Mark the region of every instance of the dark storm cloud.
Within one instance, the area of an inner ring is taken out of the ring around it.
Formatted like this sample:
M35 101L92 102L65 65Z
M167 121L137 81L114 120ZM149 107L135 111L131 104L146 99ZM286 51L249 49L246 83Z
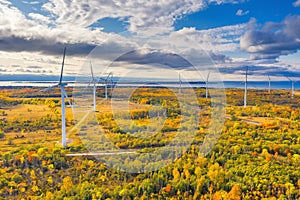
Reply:
M153 51L142 53L144 52L138 51L132 51L130 52L125 54L116 59L116 61L121 62L125 62L134 64L147 65L159 65L160 67L165 66L177 69L185 69L193 66L192 65L192 64L185 59L180 56L176 54L170 53L165 53L157 51Z
M4 51L17 52L27 51L28 52L41 52L48 55L60 55L62 54L62 50L66 45L67 47L67 54L70 55L87 56L96 46L92 44L79 43L69 44L65 44L45 39L27 39L19 37L13 36L10 37L4 37L0 38L0 50Z
M241 49L250 53L257 54L252 58L261 59L275 59L282 55L286 55L294 53L300 48L300 16L287 16L285 20L281 23L275 23L269 22L264 25L261 29L258 29L256 25L254 26L247 32L242 36L240 43Z
M225 55L221 54L216 54L212 52L209 54L212 60L218 63L225 63L226 61L230 61L231 59L231 58Z
M264 25L262 29L258 29L256 24L251 26L250 30L243 35L240 42L241 48L243 50L254 54L253 59L275 59L282 55L286 55L296 53L299 48L300 50L300 16L289 16L281 23L275 23L269 22Z

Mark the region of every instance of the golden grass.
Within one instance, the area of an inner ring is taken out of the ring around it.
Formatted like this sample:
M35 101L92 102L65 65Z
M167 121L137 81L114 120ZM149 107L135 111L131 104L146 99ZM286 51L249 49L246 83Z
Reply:
M119 112L121 111L125 111L125 110L129 105L129 111L136 110L134 111L148 109L152 106L151 105L139 104L131 102L128 103L127 101L114 101L112 104L110 100L107 101L103 101L103 103L97 105L97 110L101 113L110 113L113 111Z
M300 91L295 91L294 94L298 96L300 96Z
M30 120L30 121L40 119L38 118L44 117L48 114L53 114L50 110L46 105L34 105L23 104L15 106L9 108L1 109L8 115L6 116L1 116L0 118L5 118L9 121L13 120L17 118L21 120L21 121Z
M37 144L41 144L44 146L52 146L57 144L61 139L61 131L60 127L53 130L40 130L32 132L21 132L23 131L18 132L14 131L6 133L4 138L0 139L0 152L10 151L21 146L28 145ZM54 120L56 118L55 114L45 105L18 104L19 105L2 108L0 110L5 112L6 116L0 116L0 119L7 119L8 123L12 123L16 120L21 122L26 121L38 121L39 119L48 115L51 115ZM73 113L71 108L66 108L66 115L67 121L73 121ZM58 116L59 120L61 118L60 111L61 111L60 106L56 108L59 112ZM66 130L70 129L68 126Z

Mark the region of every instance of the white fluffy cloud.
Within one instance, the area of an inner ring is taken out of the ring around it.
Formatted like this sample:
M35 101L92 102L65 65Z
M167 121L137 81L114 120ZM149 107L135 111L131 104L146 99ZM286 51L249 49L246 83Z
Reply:
M9 5L12 3L7 0L0 0L1 5L2 4Z
M76 27L76 30L72 27L56 25L57 26L49 26L49 23L56 23L48 17L34 13L29 13L28 18L19 10L16 7L10 6L0 3L0 33L1 43L0 50L17 52L22 51L34 52L38 51L43 52L46 54L61 54L60 50L64 44L74 45L74 51L76 50L75 46L78 46L77 50L81 49L86 54L88 49L91 50L93 46L101 43L110 35L101 31L101 29L94 29L92 30L81 27ZM81 52L75 52L72 54L81 54ZM82 37L87 36L89 37Z
M249 10L243 11L242 9L238 9L240 10L237 10L236 14L237 16L241 16L249 14L250 11Z
M87 27L99 20L108 17L115 18L128 19L129 25L129 30L134 32L141 28L148 27L165 27L172 31L172 26L176 19L180 18L181 16L195 12L200 10L206 8L208 4L215 3L219 4L226 3L232 3L243 2L243 0L212 0L208 1L202 0L167 0L163 1L151 0L139 0L125 1L113 0L109 1L103 0L82 1L78 0L69 1L51 0L49 2L43 5L43 8L51 13L56 17L56 22L62 24L67 24L72 26L77 25L75 26Z
M170 37L171 39L176 41L177 37L181 37L183 36L187 37L199 46L199 47L208 51L218 52L231 51L236 51L239 47L239 42L241 35L242 35L246 32L247 24L236 24L238 25L233 25L221 27L205 30L197 30L194 28L184 28L176 32L171 33Z
M162 1L150 0L128 1L122 1L114 0L110 1L102 0L96 0L87 2L78 0L69 1L51 0L49 2L43 5L43 8L53 14L56 18L56 22L60 24L66 24L74 26L87 27L99 20L107 17L124 19L127 18L130 25L129 30L134 31L139 28L153 26L162 26L171 28L173 23L176 18L186 14L194 12L204 8L205 5L203 0L183 0L179 1L171 0Z
M22 3L31 5L35 5L41 3L38 1L22 1Z
M28 15L31 19L35 21L43 24L47 24L47 25L52 23L54 22L50 19L49 18L49 17L36 13L29 13Z
M39 51L48 54L60 54L61 45L68 44L70 49L74 46L72 54L85 54L91 50L96 45L100 44L113 34L104 33L101 28L87 28L96 21L105 17L124 18L128 18L131 31L141 31L143 27L148 27L145 32L149 33L154 30L164 32L171 29L175 19L185 14L194 12L207 6L203 0L187 0L177 1L173 0L163 1L145 1L141 0L137 1L90 1L87 3L77 0L69 1L51 0L41 7L52 14L46 16L36 13L29 13L27 16L15 7L10 6L3 0L0 3L0 35L3 45L1 45L0 50L13 51ZM197 31L191 28L188 35L192 37L204 48L210 51L219 51L226 50L230 51L237 48L236 42L243 29L244 25L237 25L202 31ZM188 29L183 29L179 31L171 33L169 39L172 40L188 31ZM214 1L212 0L207 3L234 3L239 2L234 0ZM151 28L154 26L163 27L157 29ZM84 52L76 52L76 48L81 50Z

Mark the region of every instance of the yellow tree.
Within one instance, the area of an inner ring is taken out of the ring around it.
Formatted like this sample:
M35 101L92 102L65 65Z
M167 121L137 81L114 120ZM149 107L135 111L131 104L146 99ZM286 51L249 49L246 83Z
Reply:
M228 193L227 198L229 200L239 200L241 199L241 195L240 186L237 184L235 184L232 188L230 192Z
M225 173L222 167L217 163L214 163L216 164L210 166L209 169L208 173L207 174L211 181L215 182L214 183L217 187L218 190L219 188L224 182L225 177Z
M176 167L173 169L173 177L174 181L177 181L180 177L180 173Z
M72 190L73 184L71 177L67 176L63 179L62 187L61 185L61 190L67 193L68 194L70 194Z

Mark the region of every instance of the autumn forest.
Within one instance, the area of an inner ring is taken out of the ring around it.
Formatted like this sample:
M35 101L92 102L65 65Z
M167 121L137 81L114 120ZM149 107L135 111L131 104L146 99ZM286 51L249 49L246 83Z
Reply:
M61 138L60 97L59 89L49 93L37 93L38 88L20 88L0 89L0 199L6 199L129 199L212 199L216 200L227 199L237 200L242 199L300 199L300 93L296 91L293 99L289 90L272 90L270 94L267 90L248 89L248 105L244 109L243 102L244 91L240 89L226 89L226 104L224 108L226 113L220 136L209 152L201 154L201 147L207 134L212 117L212 110L210 98L205 98L205 88L194 88L198 102L190 102L200 108L199 113L200 122L194 131L191 142L187 139L191 133L188 127L193 121L186 117L190 115L182 111L174 94L167 88L148 88L144 87L135 91L130 100L130 117L123 117L123 112L112 113L110 108L112 99L117 97L109 95L109 99L105 100L102 87L97 89L98 104L96 113L92 113L96 122L77 125L79 121L70 107L66 108L68 146L64 149L60 143ZM165 115L163 125L159 131L147 137L142 136L159 125L150 123L149 108L154 105L158 105L165 109ZM145 155L165 146L171 142L175 148L184 142L190 142L186 149L180 148L162 155L159 162L157 156L150 165ZM107 152L111 150L113 145L123 152L133 152L142 156L135 160L129 159L132 154L125 154L117 157L108 155L96 156L85 154L95 148L99 151ZM101 127L102 133L88 131L91 126ZM66 88L67 93L72 97L72 88ZM123 164L130 172L123 170L119 163ZM120 92L127 88L119 88ZM82 156L74 156L79 152Z

